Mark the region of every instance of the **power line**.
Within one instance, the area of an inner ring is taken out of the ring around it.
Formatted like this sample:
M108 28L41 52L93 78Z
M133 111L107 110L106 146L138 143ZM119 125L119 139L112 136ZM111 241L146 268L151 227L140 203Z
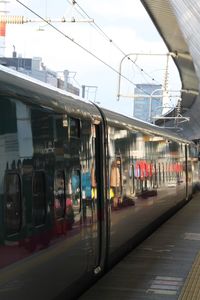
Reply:
M23 3L19 0L16 0L16 1L29 11L51 27L60 34L69 40L87 53L94 57L97 60L102 63L114 72L116 73L135 86L136 86L136 83L135 83L129 79L129 78L124 75L119 73L118 70L117 70L102 59L100 58L92 52L86 48L82 45L75 41L74 39L67 35L62 31L55 26L49 21L44 18L34 11L29 7ZM148 95L150 94L148 93L142 89L141 89L142 91Z
M126 56L126 54L113 40L113 39L108 36L98 24L94 21L89 25L91 26L99 31L109 42L113 44L113 46L125 56ZM149 78L153 81L159 84L161 84L151 76L142 68L134 61L129 57L126 58L131 61L139 70L141 72L142 72ZM69 4L76 5L87 17L87 18L91 19L91 18L83 8L79 5L77 1L73 0L70 3L70 0L67 0ZM78 10L75 10L79 13L83 16Z

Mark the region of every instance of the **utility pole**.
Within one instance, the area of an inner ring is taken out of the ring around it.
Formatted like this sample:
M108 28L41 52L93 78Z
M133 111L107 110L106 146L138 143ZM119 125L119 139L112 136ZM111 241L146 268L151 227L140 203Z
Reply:
M168 90L169 92L169 54L167 54L166 61L166 67L164 76L163 89L163 104L161 105L164 105L164 103L168 103L169 95Z

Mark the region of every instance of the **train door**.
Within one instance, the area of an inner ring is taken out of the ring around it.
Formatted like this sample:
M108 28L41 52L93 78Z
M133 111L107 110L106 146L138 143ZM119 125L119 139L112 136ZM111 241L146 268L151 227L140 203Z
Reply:
M102 259L104 260L102 251L103 235L103 228L104 204L104 185L105 187L104 178L104 174L103 151L103 141L102 124L97 124L99 125L94 125L95 135L93 142L94 142L95 157L94 162L94 169L92 175L92 194L93 198L92 198L94 209L94 215L95 223L94 221L95 228L94 251L95 251L94 272L97 273L102 269L100 267Z

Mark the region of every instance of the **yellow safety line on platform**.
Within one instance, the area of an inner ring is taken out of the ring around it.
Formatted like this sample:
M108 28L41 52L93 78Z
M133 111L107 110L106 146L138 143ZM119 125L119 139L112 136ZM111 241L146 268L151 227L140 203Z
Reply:
M178 300L200 300L200 251L199 253L196 257L191 270L188 275Z

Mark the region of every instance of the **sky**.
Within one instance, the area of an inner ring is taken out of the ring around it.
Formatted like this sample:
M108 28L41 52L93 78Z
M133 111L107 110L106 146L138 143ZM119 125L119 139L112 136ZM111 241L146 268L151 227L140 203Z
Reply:
M22 25L16 24L8 24L6 30L6 47L5 52L6 56L12 56L13 44L18 54L24 57L41 57L44 64L47 68L57 71L69 70L71 75L71 82L79 88L83 85L97 87L89 90L86 96L99 103L103 107L131 116L133 112L133 103L134 83L154 83L163 84L166 65L166 55L158 56L152 55L156 53L164 54L168 52L166 47L140 1L141 0L77 0L74 6L71 0L19 0L25 5L44 19L59 20L63 17L68 20L74 19L80 22L52 22L53 26L57 28L59 32L44 22L38 22L40 19L15 0L11 0L6 6L9 15L19 15L33 21ZM169 68L169 88L176 89L180 88L180 82L177 70L170 59ZM117 101L119 74L118 73L121 62L121 73L133 83L121 77L120 92L121 96L119 101ZM87 49L100 60L98 60L81 48ZM129 53L132 61L123 58ZM88 15L94 22L88 22ZM104 61L106 65L99 61Z

